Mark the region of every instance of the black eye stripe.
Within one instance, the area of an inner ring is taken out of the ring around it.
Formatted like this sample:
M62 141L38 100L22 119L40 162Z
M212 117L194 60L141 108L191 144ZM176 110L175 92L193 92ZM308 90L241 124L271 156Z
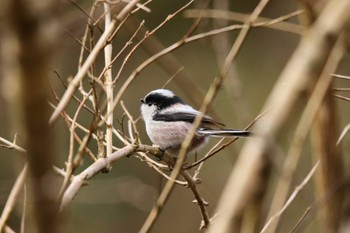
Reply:
M155 93L157 94L152 94L147 96L144 100L144 104L145 103L149 105L155 104L158 108L159 109L163 109L168 107L174 104L179 103L183 103L183 102L179 97L175 96L170 97L159 94Z

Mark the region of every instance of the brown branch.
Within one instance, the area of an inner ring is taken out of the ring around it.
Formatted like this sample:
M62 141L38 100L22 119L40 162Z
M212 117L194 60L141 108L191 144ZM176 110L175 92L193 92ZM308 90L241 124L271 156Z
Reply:
M290 232L291 233L297 232L296 231L302 222L308 214L310 212L311 208L312 207L308 207L298 221L295 225Z
M139 151L146 152L150 153L154 155L160 155L161 151L157 147L153 147L145 145L127 145L108 156L104 158L99 158L92 164L87 168L79 174L75 176L70 184L64 193L61 201L60 210L63 210L73 199L77 194L84 184L90 179L99 173L108 168L111 164L124 157L130 156L134 153Z
M314 122L313 128L312 141L313 154L315 158L321 161L321 168L317 174L316 181L316 198L324 195L344 181L344 171L343 162L341 151L337 145L338 133L336 110L335 101L331 94L331 90L329 89L321 106ZM340 220L343 214L342 209L343 198L345 194L342 192L337 192L325 205L320 211L319 217L319 221L322 226L323 232L337 232L341 222Z
M343 140L345 136L350 130L350 123L348 123L343 129L336 143L336 145L340 145L338 144Z
M4 143L9 149L14 149L20 152L25 153L26 153L26 150L16 144L16 143L8 141L7 139L0 137L0 142Z
M332 98L332 85L330 84L326 90L325 95L314 120L311 137L311 144L314 158L321 161L321 168L317 174L316 179L316 197L322 196L328 193L341 184L344 178L343 165L343 161L341 151L337 145L338 129L337 113L334 98ZM319 220L321 232L338 232L341 221L343 198L345 196L343 192L338 192L327 202L326 202L323 208L319 210ZM325 68L325 72L327 76L335 72L338 65L339 61L343 55L345 49L344 40L348 33L344 33L343 32L331 54ZM324 7L327 2L325 1L302 1L301 5L305 10L306 13L302 19L306 26L313 24L315 19Z
M201 195L197 189L197 183L195 179L191 177L191 176L187 171L181 170L180 172L181 174L187 182L191 190L195 197L195 202L198 206L200 210L200 212L202 216L202 224L200 225L200 229L208 227L210 223L210 219L206 207L208 204Z
M68 156L66 164L66 172L64 180L58 195L59 198L59 200L67 186L68 183L71 178L72 173L73 175L74 168L73 157L74 149L74 145L75 131L77 118L80 112L88 97L86 95L83 100L78 107L75 114L69 130L70 132L70 143Z
M261 26L275 29L301 35L304 27L293 23L283 22L304 12L300 10L288 14L275 19L270 19L262 17L257 18L252 25L255 26ZM201 10L195 9L185 11L184 16L187 17L196 17L194 18L201 17L208 18L221 19L232 20L240 22L245 22L249 17L249 15L241 13L222 10L212 9Z
M341 79L350 80L350 76L343 75L337 74L332 74L333 77Z
M113 48L111 43L110 43L105 46L104 51L104 55L105 65L107 68L106 72L104 73L105 75L104 83L106 90L107 111L112 111L106 120L106 154L107 156L111 154L112 154L113 136L113 113L112 109L113 101L113 91L114 85L112 79L112 67L107 65L111 64L112 54L112 50ZM104 10L106 14L105 17L105 28L108 28L111 23L111 16L109 3L104 3Z
M350 98L348 97L343 96L335 94L332 95L337 98L345 101L350 102Z
M208 204L201 195L198 190L196 185L199 183L197 179L198 178L193 177L186 171L182 168L181 168L179 172L183 177L186 181L186 186L190 188L193 194L194 194L195 200L194 202L198 205L200 212L202 216L202 223L200 227L200 229L205 228L209 225L210 221L209 215L207 211L206 207ZM158 211L152 211L144 224L143 228L140 231L142 232L147 230L149 230L145 228L154 224L154 220L158 217L160 212L159 209L161 209L164 204L165 203L160 203L158 198L158 200L157 201L159 205L158 206ZM166 153L160 158L170 167L175 167L178 159L177 157L176 163L172 156ZM180 183L176 180L174 180L171 176L168 178L168 184L169 182L176 183Z

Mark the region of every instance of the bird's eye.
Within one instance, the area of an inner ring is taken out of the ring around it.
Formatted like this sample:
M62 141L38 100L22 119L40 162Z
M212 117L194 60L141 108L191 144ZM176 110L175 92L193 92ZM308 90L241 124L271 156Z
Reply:
M148 103L148 106L152 106L152 104L150 103Z

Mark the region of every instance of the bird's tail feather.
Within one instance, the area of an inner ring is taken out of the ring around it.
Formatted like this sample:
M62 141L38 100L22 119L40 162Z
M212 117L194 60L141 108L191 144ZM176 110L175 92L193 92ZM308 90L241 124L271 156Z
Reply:
M198 133L204 135L214 137L247 137L252 135L251 132L243 130L225 129L213 130L215 129L198 129Z

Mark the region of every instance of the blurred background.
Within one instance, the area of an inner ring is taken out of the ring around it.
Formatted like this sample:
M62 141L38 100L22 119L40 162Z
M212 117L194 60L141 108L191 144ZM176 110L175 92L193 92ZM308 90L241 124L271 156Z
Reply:
M138 232L166 181L135 156L117 161L109 173L97 175L83 187L64 213L61 219L64 232L121 232L126 233ZM233 64L230 73L207 113L232 128L243 129L262 112L264 103L280 73L291 56L299 41L299 34L265 27L257 27L252 29ZM237 36L239 30L202 38L193 42L184 44L170 54L174 62L172 69L157 60L140 72L122 97L122 101L136 120L140 115L140 99L151 90L161 88L169 79L173 78L167 86L192 106L199 108L204 95L215 77L223 66L223 61ZM93 1L61 1L58 24L59 28L55 48L55 55L50 64L50 83L61 98L65 90L57 74L66 82L77 74L81 46L75 39L81 39L84 34L88 17L82 11L90 12ZM138 66L154 54L180 40L189 30L196 20L189 10L194 9L217 9L250 15L259 1L226 1L216 0L208 3L200 1L194 3L170 20L145 41L146 46L141 44L129 58L115 86L115 94L125 81ZM177 186L163 210L152 232L198 232L201 216L196 205L192 203L193 195L188 188ZM202 182L198 187L206 201L210 203L208 210L212 217L215 213L215 208L244 140L240 139L205 163L200 174ZM113 39L113 55L117 54L130 38L143 19L145 23L140 32L133 41L131 48L143 37L145 29L151 31L172 14L185 5L188 1L152 1L147 6L152 12L139 11L130 18ZM24 162L24 156L13 150L0 146L0 209L2 209ZM313 183L310 182L283 216L278 232L288 232L304 212L306 207L314 204L315 200ZM273 158L271 177L264 203L263 211L267 212L275 183L280 173L280 166L299 117L286 124L279 142L280 157ZM56 155L55 161L56 167L65 168L69 147L69 130L61 117L54 125ZM10 124L9 103L0 93L0 136L12 141L17 132L17 143L24 147L20 131ZM296 1L276 1L272 0L260 16L272 19L295 12L298 8ZM243 22L203 17L198 27L193 34L202 33L226 26ZM292 187L300 183L309 171L312 163L309 146L305 146ZM339 129L343 129L348 122L350 106L348 102L337 100L337 108L339 119ZM17 233L21 219L23 199L22 195L9 222ZM128 128L119 104L115 109L114 128L122 130ZM319 232L317 220L314 216L306 219L301 232ZM350 74L349 57L347 53L337 73L346 75ZM84 110L79 116L78 122L88 128L92 118L91 114ZM113 78L117 74L130 48L112 65ZM139 120L137 124L142 142L146 144L152 144L145 133L143 121ZM345 163L348 165L349 139L345 137L342 147ZM105 66L102 52L96 60L95 68L98 74ZM66 113L73 115L79 104L71 100ZM102 19L94 30L95 39L98 39L104 26ZM203 156L218 140L211 140L209 144L198 153L198 157ZM350 81L336 79L334 87L349 87ZM84 159L84 164L75 171L76 175L92 163L89 159ZM96 154L97 148L96 141L91 140L87 147ZM98 3L95 15L96 19L103 13L103 5ZM122 143L114 136L114 146L123 147ZM123 4L118 5L112 9L113 14L117 14ZM286 21L298 25L298 17L294 17ZM90 84L87 78L84 82L84 87L88 88ZM188 158L188 163L196 160L193 156ZM295 110L297 117L303 106ZM98 94L105 99L101 88ZM86 134L77 130L81 138ZM30 233L30 222L26 230ZM81 98L80 93L76 92L77 97ZM261 225L266 221L262 218Z

